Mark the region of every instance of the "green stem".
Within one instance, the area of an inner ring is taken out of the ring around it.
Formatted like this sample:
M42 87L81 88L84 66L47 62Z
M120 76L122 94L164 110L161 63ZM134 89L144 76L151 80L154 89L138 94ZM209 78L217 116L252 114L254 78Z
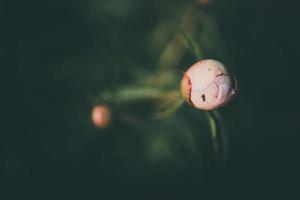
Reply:
M206 113L209 124L210 129L211 131L211 135L213 147L214 152L216 160L219 161L221 160L220 149L219 150L219 145L217 137L218 137L217 125L216 120L213 113L211 112L213 111L207 111Z
M101 99L119 104L125 103L137 100L148 99L160 99L164 97L165 93L164 91L155 88L151 88L139 87L141 88L136 87L134 88L123 88L113 93L105 93L100 97Z
M168 117L178 109L184 102L182 99L178 98L178 100L173 100L173 102L171 104L167 105L168 106L161 111L156 113L155 113L153 117L155 118L153 119L163 119Z
M219 129L219 133L216 138L219 145L220 159L224 161L227 159L228 149L228 143L227 139L226 130L225 124L221 115L217 110L212 110L214 111L211 111L214 116L215 120L219 123L218 125Z
M151 99L156 101L157 111L153 115L153 119L163 119L168 117L172 114L183 104L183 99L182 101L181 94L176 90L172 90L168 89L166 90L150 87L141 86L139 87L132 87L122 88L112 93L108 92L103 94L99 97L99 100L104 101L112 102L116 105L120 105L136 101L139 101L147 99L149 100Z
M180 28L180 30L184 37L188 43L191 49L197 60L203 59L203 52L197 44L195 40L188 34L182 29L184 28Z

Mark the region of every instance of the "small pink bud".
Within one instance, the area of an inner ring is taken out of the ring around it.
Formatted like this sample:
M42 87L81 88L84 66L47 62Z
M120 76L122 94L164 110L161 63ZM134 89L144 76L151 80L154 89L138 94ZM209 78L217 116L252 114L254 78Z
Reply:
M209 59L199 61L190 67L185 73L183 78L181 82L181 92L184 99L186 101L195 107L199 109L206 110L210 110L215 109L224 105L230 101L234 97L236 93L235 89L233 88L233 84L231 78L223 64L215 60Z
M109 108L107 106L103 105L98 105L93 108L91 116L93 124L97 127L99 128L103 128L107 127L110 123L111 119L111 112Z

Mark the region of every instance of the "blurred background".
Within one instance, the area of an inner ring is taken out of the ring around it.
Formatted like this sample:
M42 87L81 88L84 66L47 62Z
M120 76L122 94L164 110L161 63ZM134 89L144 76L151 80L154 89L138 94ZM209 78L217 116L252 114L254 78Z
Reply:
M18 199L28 197L42 199L123 199L269 199L273 197L281 197L287 199L296 195L299 188L300 146L298 105L299 99L299 27L297 6L288 1L255 0L251 1L227 0L185 0L80 0L66 1L9 0L1 2L0 8L3 21L1 33L1 65L8 74L4 79L3 107L2 111L4 119L0 136L0 161L1 199ZM202 48L205 58L215 58L225 63L230 71L239 78L239 93L232 103L219 110L225 121L229 144L228 157L225 169L218 174L213 160L207 121L204 113L184 104L170 117L160 120L147 117L154 110L146 100L116 107L107 102L113 113L111 124L105 129L96 128L91 121L91 110L99 101L99 95L105 92L113 93L126 85L134 85L142 79L159 73L160 68L169 64L170 71L181 73L196 61L190 51L180 51L181 46L175 45L179 52L171 54L166 59L166 63L161 61L163 53L181 24L185 24Z

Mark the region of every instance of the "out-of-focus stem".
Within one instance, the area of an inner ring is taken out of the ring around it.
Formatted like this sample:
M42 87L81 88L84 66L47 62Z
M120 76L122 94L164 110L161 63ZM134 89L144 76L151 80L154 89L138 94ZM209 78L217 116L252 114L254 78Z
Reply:
M154 118L157 119L161 119L165 118L169 116L177 110L184 102L180 97L177 97L177 99L173 99L168 105L167 104L163 110L158 112L154 114Z
M149 99L156 101L157 111L153 115L153 119L161 119L165 118L169 116L177 110L183 103L180 93L177 89L173 90L168 89L166 90L157 88L141 86L139 87L134 87L122 88L119 90L112 93L106 93L102 94L99 98L100 100L105 101L111 102L117 105L127 104L131 102Z
M180 61L183 57L186 51L190 48L189 45L186 45L186 41L182 41L182 32L180 31L175 31L163 49L159 58L158 62L158 66L162 69L171 69L177 66ZM197 20L195 19L198 12L194 5L189 5L185 10L183 14L183 17L181 18L177 27L181 27L180 29L186 30L190 33L196 32L195 31L197 24Z
M216 138L216 142L217 141L219 145L218 146L220 154L220 159L224 161L225 160L227 159L228 147L228 143L227 139L226 130L225 124L221 115L218 111L219 110L214 110L210 112L213 114L213 115L215 119L218 123L217 128L218 126L218 130L217 132L219 133Z
M191 49L197 60L199 60L203 58L203 52L197 44L195 40L187 33L183 30L184 29L180 27L180 30L184 37L188 43Z
M165 94L164 91L154 88L149 88L142 87L138 88L123 88L118 91L116 91L113 93L105 93L100 97L101 99L119 104L125 103L137 100L146 99L159 99L163 98Z
M220 155L221 157L220 153L219 144L217 139L218 133L216 120L212 112L213 111L207 111L206 113L209 124L210 129L211 131L211 135L213 147L214 152L215 156L218 162L220 159Z

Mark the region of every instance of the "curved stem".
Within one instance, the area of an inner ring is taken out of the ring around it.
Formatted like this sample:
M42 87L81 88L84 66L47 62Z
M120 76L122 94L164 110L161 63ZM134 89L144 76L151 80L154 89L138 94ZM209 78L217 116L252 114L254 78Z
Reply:
M206 113L209 124L210 129L211 131L211 135L213 147L213 152L214 150L215 157L217 161L221 160L221 158L219 144L217 136L218 137L217 125L216 120L212 112L213 111L207 111Z
M182 29L184 28L180 28L180 30L184 37L188 43L191 49L197 60L199 60L203 58L203 52L197 44L195 40L188 34Z
M225 124L221 115L217 110L213 110L215 111L210 111L212 112L214 116L216 121L220 124L218 125L219 129L219 134L218 134L216 139L217 139L219 145L220 159L224 161L227 159L228 147L228 143L227 139L226 130Z
M153 118L156 119L162 119L166 118L176 111L184 102L182 99L178 98L178 100L173 101L173 102L161 111L158 112L154 114Z
M112 102L116 105L121 105L132 102L137 101L146 100L144 99L152 100L156 100L157 111L153 113L153 119L163 119L168 117L172 114L182 105L184 101L182 100L181 95L177 90L165 89L161 89L154 87L149 87L141 86L139 87L132 87L122 88L119 90L113 92L113 93L109 92L105 93L98 97L99 100Z

